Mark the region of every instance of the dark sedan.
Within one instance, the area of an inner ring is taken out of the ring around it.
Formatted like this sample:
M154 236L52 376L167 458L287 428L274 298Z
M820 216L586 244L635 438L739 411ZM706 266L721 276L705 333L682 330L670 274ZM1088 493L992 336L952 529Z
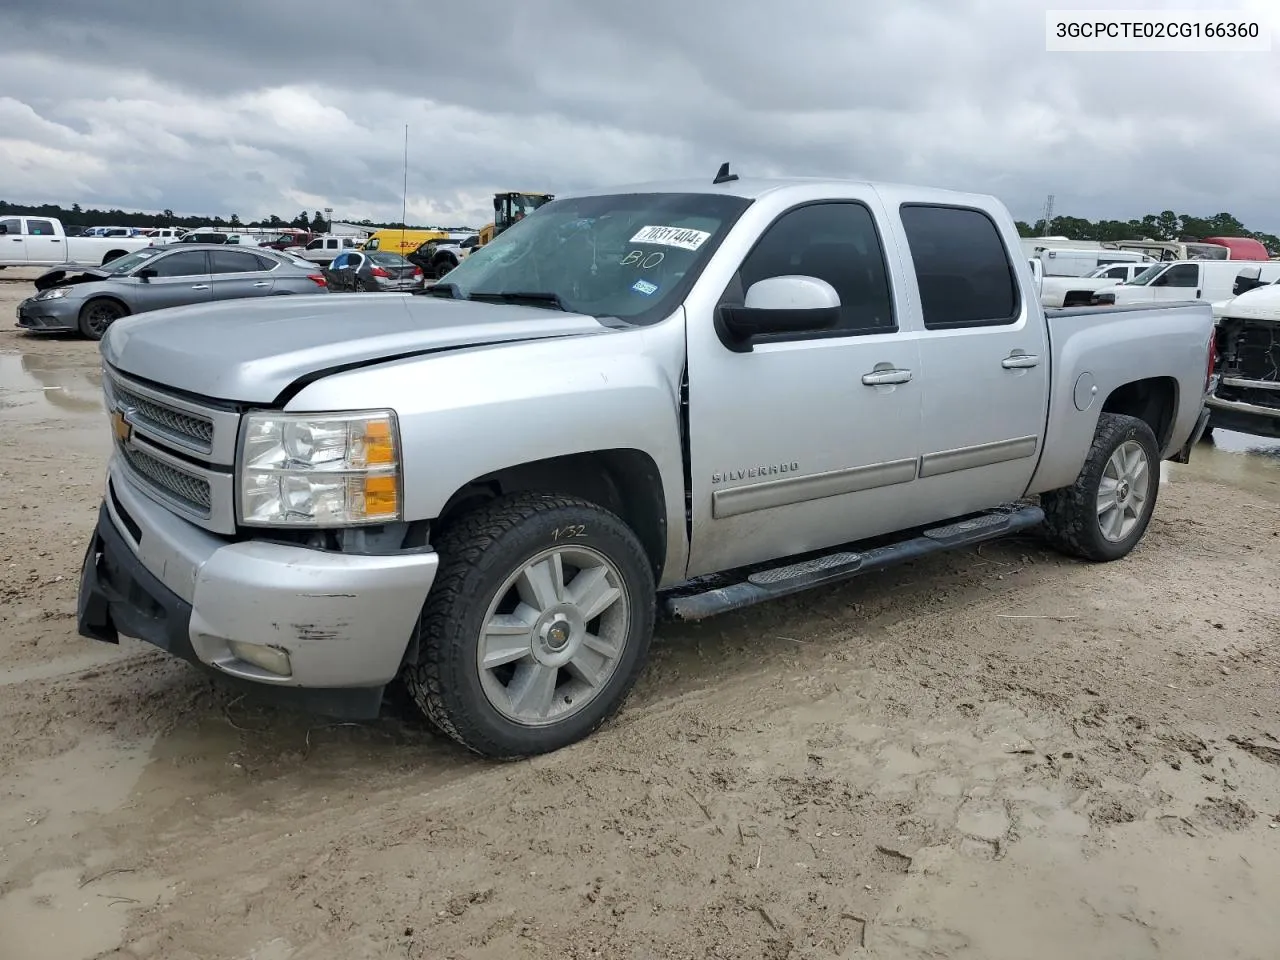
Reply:
M425 284L423 271L400 254L381 251L375 252L347 251L337 255L324 272L332 291L411 292L422 288Z
M99 340L113 321L123 316L177 306L249 297L327 293L327 282L317 265L288 254L260 248L244 249L224 245L180 244L148 247L88 271L51 270L35 281L38 293L18 304L17 326L36 332L78 331L92 340Z

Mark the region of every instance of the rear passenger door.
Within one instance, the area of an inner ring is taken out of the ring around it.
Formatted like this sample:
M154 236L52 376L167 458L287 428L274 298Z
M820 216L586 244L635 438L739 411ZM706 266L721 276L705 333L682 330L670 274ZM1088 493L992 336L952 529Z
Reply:
M844 200L806 203L779 211L735 268L718 300L691 303L687 320L690 448L694 529L688 572L692 576L833 545L909 525L913 508L908 489L915 478L921 404L916 340L894 308L901 275L890 270L876 218L883 210L873 193ZM835 329L758 339L751 352L736 352L717 330L716 317L721 304L743 305L748 288L762 279L790 275L811 276L832 284L841 299L841 319Z
M267 295L271 293L274 285L270 269L276 262L248 251L224 248L208 252L213 286L213 298L217 300L236 299Z
M936 520L994 506L1023 495L1037 464L1047 416L1050 370L1046 325L1036 297L1021 289L1011 256L992 217L982 210L956 206L905 203L900 206L901 223L918 290L916 305L921 321L919 388L923 399L919 493L932 503Z

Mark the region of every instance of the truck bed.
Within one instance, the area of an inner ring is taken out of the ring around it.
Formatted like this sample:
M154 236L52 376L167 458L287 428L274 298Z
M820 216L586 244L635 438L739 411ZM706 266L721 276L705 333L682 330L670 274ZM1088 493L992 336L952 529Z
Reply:
M1214 328L1211 304L1203 301L1171 301L1112 307L1049 308L1045 310L1053 371L1044 449L1051 452L1041 461L1027 493L1038 493L1072 484L1091 443L1098 416L1108 399L1119 386L1141 380L1140 386L1125 388L1131 391L1173 392L1174 420L1156 431L1165 459L1179 450L1195 428L1203 402L1185 403L1189 397L1203 398L1206 389L1208 344Z

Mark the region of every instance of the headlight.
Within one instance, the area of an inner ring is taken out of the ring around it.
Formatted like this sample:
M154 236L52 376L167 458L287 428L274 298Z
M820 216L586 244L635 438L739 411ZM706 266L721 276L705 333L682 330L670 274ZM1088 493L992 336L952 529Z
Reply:
M34 299L38 301L44 301L61 298L67 295L69 288L65 287L57 287L39 293Z
M246 415L238 474L240 523L255 526L338 527L389 522L400 519L401 474L398 453L398 428L393 411L368 411L348 414L310 414L256 413Z

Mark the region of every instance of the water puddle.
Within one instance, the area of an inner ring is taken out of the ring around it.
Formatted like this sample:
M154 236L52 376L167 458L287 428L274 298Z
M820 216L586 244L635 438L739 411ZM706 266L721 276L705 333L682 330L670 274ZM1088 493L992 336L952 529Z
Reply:
M35 420L56 417L94 417L103 411L99 354L90 345L83 356L63 357L36 354L0 353L0 420Z
M1272 500L1280 501L1280 440L1215 429L1212 440L1198 444L1192 451L1190 464L1165 463L1166 470L1162 472L1162 481L1176 482L1180 479L1193 479L1224 483L1259 495Z
M163 881L143 879L126 873L115 873L96 879L91 875L81 879L86 870L75 867L47 871L37 876L30 886L16 890L0 899L0 931L4 931L5 955L24 960L91 960L119 946L129 917L129 911L154 906L167 900L172 894L171 885Z

